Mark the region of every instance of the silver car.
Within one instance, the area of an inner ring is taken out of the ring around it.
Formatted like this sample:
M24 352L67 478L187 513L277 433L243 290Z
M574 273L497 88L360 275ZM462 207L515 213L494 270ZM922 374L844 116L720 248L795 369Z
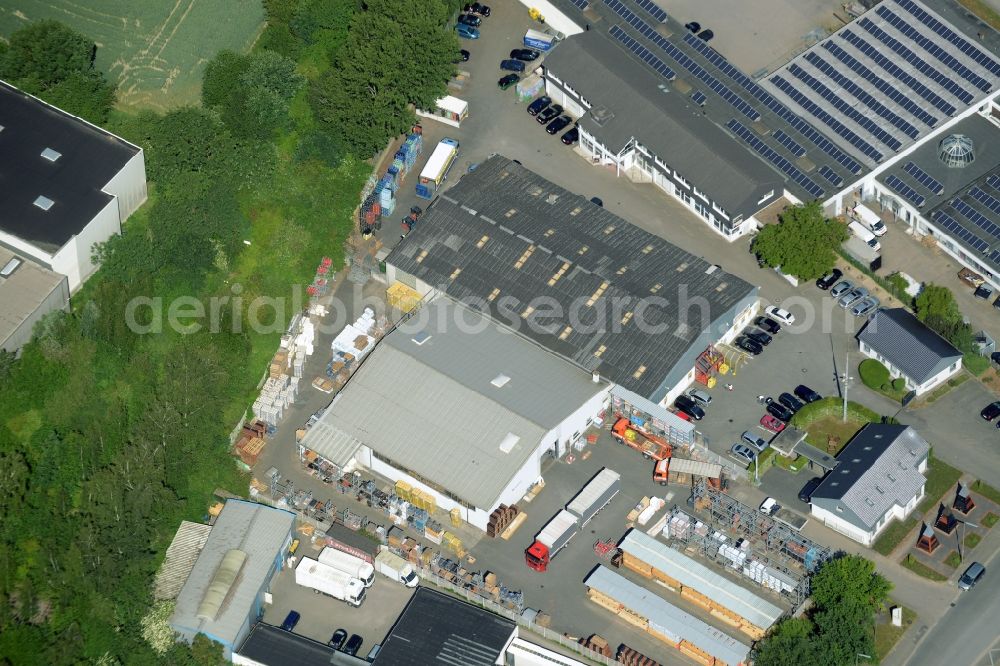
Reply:
M746 431L742 433L741 440L742 442L747 444L754 448L758 451L763 452L768 446L768 441L754 432L750 431Z
M876 310L880 306L880 302L875 296L868 296L855 304L851 310L852 315L859 317L867 316Z
M868 290L863 287L857 287L841 297L838 302L841 308L847 309L854 304L868 295Z
M702 405L706 405L710 404L712 400L712 396L705 391L700 389L692 389L688 391L688 395L696 401Z
M744 444L736 443L731 447L731 453L738 458L744 460L748 463L753 462L756 457L756 454L754 450Z
M830 291L830 295L835 298L839 298L840 296L853 289L854 284L847 280L843 280L835 285Z

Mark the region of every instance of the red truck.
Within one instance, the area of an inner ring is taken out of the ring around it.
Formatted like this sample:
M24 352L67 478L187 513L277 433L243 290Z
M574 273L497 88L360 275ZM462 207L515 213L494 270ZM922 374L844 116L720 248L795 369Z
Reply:
M672 451L671 445L662 437L649 433L633 423L627 418L621 417L615 423L612 430L612 434L618 442L641 452L645 457L650 458L658 462L670 458Z

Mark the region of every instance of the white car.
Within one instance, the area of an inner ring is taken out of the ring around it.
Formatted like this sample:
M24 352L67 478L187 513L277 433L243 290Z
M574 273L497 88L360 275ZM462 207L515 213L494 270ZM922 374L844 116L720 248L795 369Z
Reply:
M773 497L767 497L762 503L759 508L760 512L765 515L772 515L778 511L781 507Z
M796 318L790 312L776 306L769 306L765 309L765 313L785 326L794 324Z

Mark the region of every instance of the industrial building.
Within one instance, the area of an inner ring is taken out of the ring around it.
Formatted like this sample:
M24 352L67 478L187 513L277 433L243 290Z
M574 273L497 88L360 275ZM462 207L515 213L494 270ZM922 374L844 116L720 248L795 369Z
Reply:
M913 314L903 308L878 310L857 335L860 350L864 355L879 361L888 369L891 377L905 379L906 387L916 395L925 394L961 371L963 355L958 349L917 319Z
M750 647L744 644L669 603L652 591L638 585L601 564L584 581L589 599L643 629L653 636L679 650L685 655L706 666L735 666L748 662Z
M275 574L282 569L291 544L295 517L293 512L241 500L227 500L177 597L174 612L170 619L170 626L180 640L190 642L200 633L221 644L227 660L243 642L263 614L264 599Z
M696 362L714 344L731 341L750 321L758 309L757 287L635 226L582 197L553 184L506 157L494 156L466 175L428 208L421 222L385 259L389 288L410 290L413 302L445 295L483 312L497 322L576 365L655 403L667 406L696 378Z
M984 29L962 6L947 0L930 7L915 0L887 0L760 79L748 75L658 6L642 0L551 0L566 37L544 60L547 93L580 120L580 151L596 164L615 166L620 174L640 182L652 182L685 205L729 241L753 230L787 204L819 199L829 214L839 214L856 200L881 198L901 215L918 215L919 204L907 208L905 200L922 187L920 175L882 181L879 176L909 161L907 157L927 144L937 144L960 121L975 114L992 117L1000 76L1000 34Z
M67 278L40 265L15 254L0 245L0 302L3 306L0 316L0 350L15 353L31 339L34 325L50 312L69 309L69 288Z
M144 156L141 148L0 81L0 246L53 272L67 277L69 292L75 292L96 268L92 258L93 246L121 232L122 224L147 198Z
M622 563L625 567L663 583L686 599L707 609L713 616L718 617L748 635L754 640L759 640L784 613L781 608L718 573L701 563L639 530L631 529L618 545L623 555Z
M438 509L457 510L463 520L485 530L491 513L501 504L514 505L540 479L543 459L564 455L608 405L608 383L447 297L439 297L387 336L376 347L316 423L307 432L301 445L342 468L360 465L393 481L401 480L434 496Z
M350 664L359 665L368 663L363 659L344 654L328 646L295 633L261 622L256 624L237 652L232 653L232 662L238 666L339 666L339 664Z
M811 514L829 527L869 547L893 519L902 520L913 511L924 495L925 477L930 449L929 444L910 426L872 423L858 432L837 456L838 464L823 480L811 496Z

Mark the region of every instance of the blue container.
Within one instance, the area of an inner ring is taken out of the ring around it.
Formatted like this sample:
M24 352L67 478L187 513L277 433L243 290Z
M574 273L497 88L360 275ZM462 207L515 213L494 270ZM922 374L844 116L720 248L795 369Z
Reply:
M391 199L382 203L382 215L391 215L395 211L396 203L396 199Z

